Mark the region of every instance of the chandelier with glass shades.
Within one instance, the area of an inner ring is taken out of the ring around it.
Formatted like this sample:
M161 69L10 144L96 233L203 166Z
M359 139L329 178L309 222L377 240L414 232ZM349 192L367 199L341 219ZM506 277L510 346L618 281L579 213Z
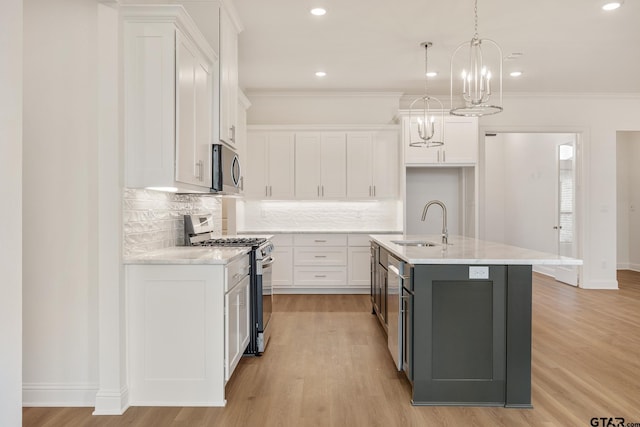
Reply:
M425 42L420 44L425 50L425 95L414 100L410 105L410 146L415 147L427 147L425 148L440 146L444 144L444 124L443 105L441 101L433 97L428 95L428 78L427 74L428 70L428 49L432 46L432 42ZM437 123L439 132L436 132L436 125ZM435 105L438 109L431 108Z
M478 34L478 15L477 0L475 0L474 12L475 20L475 33L470 42L463 42L455 49L451 57L450 84L451 107L450 114L460 116L481 116L495 114L502 111L502 67L503 55L500 46L491 39L481 39ZM454 89L456 94L454 98Z

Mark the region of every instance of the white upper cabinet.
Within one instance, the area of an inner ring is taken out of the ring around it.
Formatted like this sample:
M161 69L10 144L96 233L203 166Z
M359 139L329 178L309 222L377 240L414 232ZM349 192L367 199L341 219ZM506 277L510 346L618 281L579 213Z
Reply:
M346 197L346 136L344 132L296 132L295 137L295 194L297 199L339 199Z
M406 165L438 165L442 166L473 165L477 164L478 150L478 119L473 117L444 116L444 146L426 148L425 146L411 147L409 142L418 140L415 126L410 126L410 118L407 114L402 120L403 128L403 137L404 161ZM437 140L442 140L441 120L436 119L434 123L434 132Z
M398 194L398 176L399 172L398 157L398 135L396 131L381 130L368 132L347 132L347 198L354 199L370 198L374 199L385 198L396 198Z
M200 55L192 42L177 30L176 35L176 61L177 65L176 106L176 181L211 188L211 155L212 81L212 65Z
M216 56L183 7L174 5L147 6L122 6L124 51L125 145L125 186L134 188L145 187L172 187L182 191L208 192L210 187L210 165L211 123L213 96L212 89Z
M247 139L247 150L244 187L245 191L245 197L256 199L290 199L294 197L294 132L271 132L249 131Z
M238 94L238 34L242 29L232 7L228 2L224 2L220 10L219 17L220 86L219 91L220 104L219 111L219 140L224 142L232 146L236 145L236 134L238 130L237 116Z

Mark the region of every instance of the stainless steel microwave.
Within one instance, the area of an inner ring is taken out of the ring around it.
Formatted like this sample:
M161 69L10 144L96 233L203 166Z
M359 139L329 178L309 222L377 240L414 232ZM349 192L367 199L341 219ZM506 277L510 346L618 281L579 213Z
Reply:
M240 163L237 153L222 144L212 144L212 181L211 192L223 194L239 194L241 190L241 183L242 175Z

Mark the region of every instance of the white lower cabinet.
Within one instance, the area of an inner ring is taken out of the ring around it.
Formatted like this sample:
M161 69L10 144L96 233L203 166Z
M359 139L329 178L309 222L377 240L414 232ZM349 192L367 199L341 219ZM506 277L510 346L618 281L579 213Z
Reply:
M225 354L225 381L229 380L249 343L249 303L250 279L248 274L225 295L225 315L226 319L225 326L226 331Z
M245 256L228 265L126 265L127 326L127 336L130 406L225 406L225 383L231 376L249 341L249 257Z
M275 261L272 270L272 286L275 293L282 293L293 286L293 236L289 234L279 234L274 236L270 239L274 245L274 249L272 255Z
M368 235L358 234L348 234L348 282L349 288L361 290L364 292L370 292L370 287L371 275L370 258L371 254L370 247L370 240Z

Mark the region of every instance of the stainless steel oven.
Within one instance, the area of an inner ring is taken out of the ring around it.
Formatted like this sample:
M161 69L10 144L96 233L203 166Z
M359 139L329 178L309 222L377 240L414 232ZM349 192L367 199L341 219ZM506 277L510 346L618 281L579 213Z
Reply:
M272 267L274 260L272 254L273 246L271 242L267 241L254 251L256 258L256 266L255 289L252 293L256 296L256 306L251 308L254 309L252 324L255 324L256 333L254 334L256 339L255 343L250 342L247 353L254 354L260 354L264 352L270 337L270 323L272 312Z
M214 235L213 219L211 215L185 215L185 245L233 247L244 247L251 248L249 253L250 257L250 342L244 353L250 355L258 355L265 351L271 333L270 322L272 311L272 265L274 261L272 254L274 247L271 241L263 237L229 236L220 236Z

